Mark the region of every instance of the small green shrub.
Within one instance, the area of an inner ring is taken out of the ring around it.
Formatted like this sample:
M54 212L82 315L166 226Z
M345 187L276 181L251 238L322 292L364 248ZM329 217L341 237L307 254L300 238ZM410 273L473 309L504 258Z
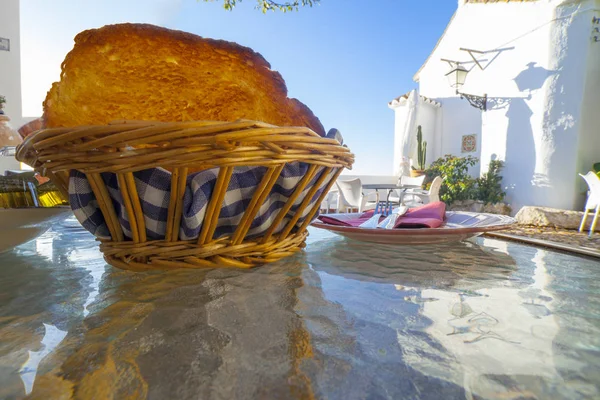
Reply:
M498 203L503 201L506 194L502 189L502 176L500 175L500 171L504 165L504 162L500 160L491 160L488 171L479 178L476 179L477 183L477 189L475 195L475 200L480 200L486 203Z
M469 167L474 166L479 160L475 157L470 156L462 157L458 157L448 154L433 162L425 171L427 181L429 182L426 187L430 187L430 182L437 176L442 177L443 181L440 190L440 199L447 204L451 204L456 201L473 199L476 191L476 179L472 178L468 173Z
M504 162L499 160L491 160L488 171L479 178L474 178L469 175L468 170L478 162L477 158L472 156L458 157L451 155L445 155L432 163L426 171L425 188L429 188L432 180L437 176L442 177L443 181L440 191L440 199L444 202L449 205L456 201L463 200L478 200L488 203L498 203L503 201L506 194L502 189L502 177L499 172L504 167Z

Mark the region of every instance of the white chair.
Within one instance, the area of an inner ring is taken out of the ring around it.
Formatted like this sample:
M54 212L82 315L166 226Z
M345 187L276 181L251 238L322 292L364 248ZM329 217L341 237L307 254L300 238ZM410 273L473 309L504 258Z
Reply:
M321 209L321 212L328 213L333 209L336 209L337 205L338 192L336 188L332 188L327 194L324 200L322 201L320 209Z
M401 186L405 185L418 186L422 186L423 183L426 176L424 175L420 175L422 176L415 177L405 176L401 176L398 181L398 185Z
M390 196L389 200L394 203L399 203L401 199L403 203L406 201L418 201L418 198L414 197L413 196L409 189L399 189L395 190L395 195ZM423 183L426 176L422 175L418 177L401 176L398 180L397 186L401 187L404 186L408 186L421 187Z
M342 212L342 210L346 210L346 212L353 212L347 209L357 208L359 212L363 212L367 201L367 199L362 190L362 184L360 178L344 181L336 180L336 185L338 189L337 213Z
M440 201L439 194L440 189L443 181L441 177L438 176L434 178L428 191L424 193L414 192L408 192L413 196L415 196L415 201L405 202L403 204L409 207L414 207L432 202Z
M411 186L422 187L424 181L426 177L424 174L420 176L416 177L405 176L401 176L398 181L398 186ZM403 197L399 191L398 194L399 199L402 198L403 203L406 201L412 202L419 201L419 198L415 197L411 192L411 189L409 189L404 192Z
M589 188L588 197L585 206L584 214L579 228L579 232L582 232L585 227L585 223L590 209L595 211L594 217L589 231L589 236L591 236L595 230L598 221L598 217L600 212L600 179L594 172L590 171L586 175L579 174L586 182Z

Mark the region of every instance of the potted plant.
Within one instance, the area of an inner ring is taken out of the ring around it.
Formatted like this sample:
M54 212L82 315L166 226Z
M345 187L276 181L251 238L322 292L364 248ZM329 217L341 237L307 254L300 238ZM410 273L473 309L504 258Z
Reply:
M416 177L420 176L424 174L425 167L426 153L427 142L422 140L422 135L421 126L419 125L417 129L417 149L418 169L413 166L411 167L410 176L412 177Z

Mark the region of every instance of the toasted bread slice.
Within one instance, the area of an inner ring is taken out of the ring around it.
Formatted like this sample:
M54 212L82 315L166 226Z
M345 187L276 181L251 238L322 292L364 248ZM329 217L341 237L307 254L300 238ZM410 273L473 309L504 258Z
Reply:
M233 121L240 119L257 120L280 126L306 126L322 136L326 133L318 118L303 104L297 100L288 98L285 82L279 73L270 69L270 65L261 55L246 47L227 41L208 39L188 33L145 24L117 24L81 32L75 38L75 45L63 62L60 82L53 83L44 103L44 120L46 127L64 127L105 124L115 120L142 120L172 122L198 120Z

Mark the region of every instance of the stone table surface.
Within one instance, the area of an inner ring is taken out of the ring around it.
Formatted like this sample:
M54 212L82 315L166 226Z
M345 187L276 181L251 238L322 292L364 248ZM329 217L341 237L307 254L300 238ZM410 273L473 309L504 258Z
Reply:
M311 227L306 249L278 262L249 270L225 268L134 273L115 269L105 263L93 237L71 217L35 239L0 255L0 398L5 399L413 399L600 399L600 261L485 237L441 245L415 246L380 245L350 240Z

